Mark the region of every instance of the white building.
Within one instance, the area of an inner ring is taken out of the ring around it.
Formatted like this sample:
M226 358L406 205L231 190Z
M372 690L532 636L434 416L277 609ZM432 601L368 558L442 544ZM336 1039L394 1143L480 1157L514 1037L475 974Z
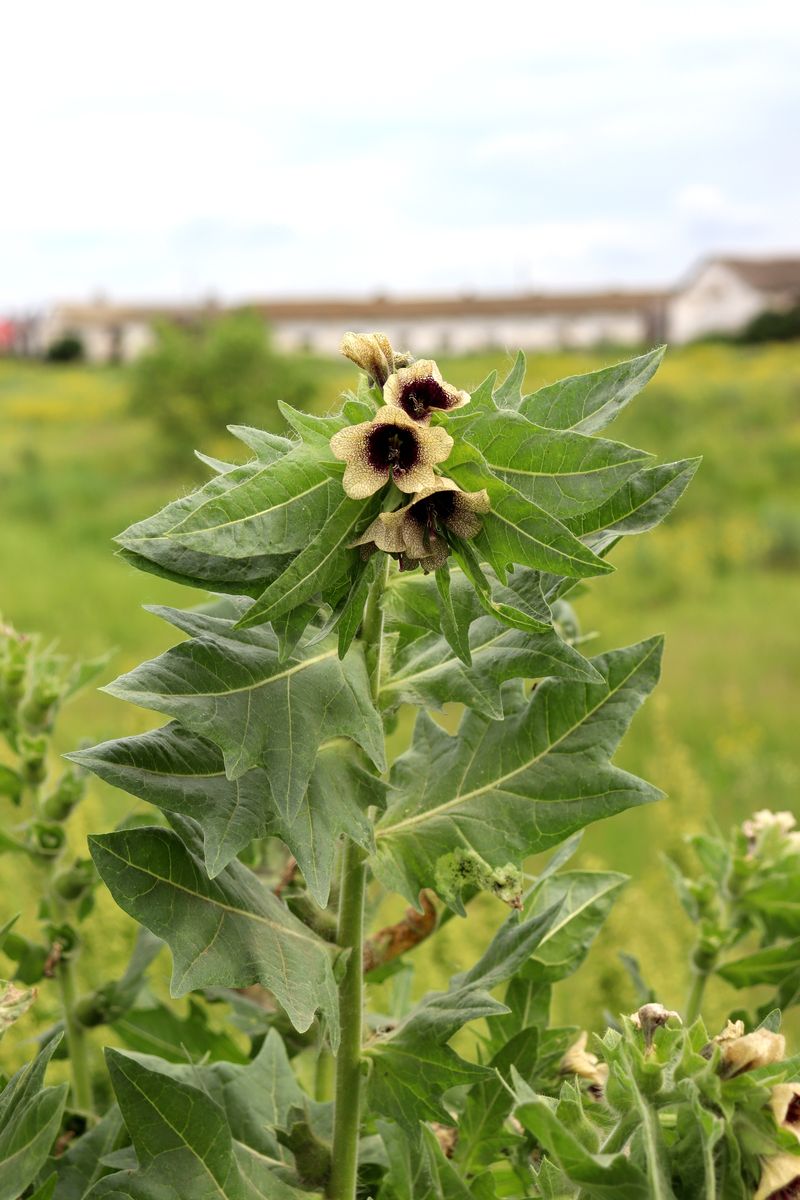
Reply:
M254 302L247 306L261 314L278 347L288 352L302 350L335 355L344 330L382 330L398 348L413 348L414 354L464 353L498 348L536 350L591 347L603 344L640 347L666 340L679 344L713 332L738 332L755 315L767 309L784 309L800 302L800 258L753 259L722 257L705 260L673 291L612 292L404 298L274 300ZM90 362L130 361L152 344L157 323L162 320L192 327L220 314L219 306L116 305L100 300L90 304L60 304L42 314L17 322L18 336L7 343L12 352L39 356L67 333L79 337Z
M663 296L657 293L605 292L568 295L467 296L424 298L263 302L252 304L272 330L278 347L287 351L305 350L323 354L336 354L344 330L379 330L385 332L394 346L412 349L417 356L442 352L465 353L497 348L521 347L526 350L593 346L604 343L622 345L652 342L664 334Z
M738 333L755 316L767 310L781 311L800 303L800 258L758 258L719 257L708 259L698 265L672 295L668 305L667 340L674 343L684 343L707 334L718 333Z

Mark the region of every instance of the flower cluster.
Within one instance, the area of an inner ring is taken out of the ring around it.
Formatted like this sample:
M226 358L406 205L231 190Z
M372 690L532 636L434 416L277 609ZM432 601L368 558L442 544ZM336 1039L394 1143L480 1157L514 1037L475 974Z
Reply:
M330 439L333 454L346 464L343 480L344 491L353 499L366 499L390 483L411 498L403 507L381 513L355 543L366 555L380 550L398 558L403 569L419 566L426 572L442 567L449 556L451 538L473 538L480 530L479 514L490 511L487 491L462 492L453 481L436 473L435 468L448 458L455 442L443 427L430 423L433 415L462 407L469 402L469 394L445 382L435 362L426 359L410 363L408 357L395 354L385 334L360 335L348 332L342 342L342 352L364 370L382 391L383 405L372 420L341 429Z

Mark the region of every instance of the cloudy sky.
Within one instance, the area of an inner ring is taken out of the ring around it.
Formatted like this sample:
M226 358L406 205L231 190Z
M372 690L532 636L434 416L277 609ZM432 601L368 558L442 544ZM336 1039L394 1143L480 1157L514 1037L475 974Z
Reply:
M160 0L32 2L4 10L0 83L0 310L102 292L117 298L251 297L277 294L402 293L651 284L672 281L700 254L719 249L749 252L800 250L800 4L786 0L639 0L494 2L473 7L439 0L346 4Z

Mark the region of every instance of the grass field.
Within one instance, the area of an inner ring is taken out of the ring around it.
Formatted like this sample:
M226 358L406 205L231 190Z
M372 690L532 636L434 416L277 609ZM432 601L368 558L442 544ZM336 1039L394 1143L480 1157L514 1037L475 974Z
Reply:
M774 347L752 350L705 346L671 352L656 380L614 426L611 435L655 452L663 460L703 453L705 462L689 493L667 525L639 540L631 539L615 553L616 575L595 584L578 606L585 629L598 630L597 650L662 631L668 635L663 685L638 719L617 761L648 777L670 793L664 803L627 814L589 830L581 854L582 864L625 870L633 879L585 969L558 999L559 1016L596 1025L604 1004L613 1010L632 1001L615 951L634 952L666 1005L680 1008L686 984L684 953L690 931L673 897L658 855L713 819L725 827L758 807L796 808L798 787L796 688L800 661L800 348ZM109 540L116 532L190 486L193 478L163 477L150 426L129 411L126 376L116 371L0 363L0 613L19 627L59 639L64 651L87 656L115 647L109 678L169 645L171 632L141 610L143 602L196 603L197 594L135 572L115 557ZM147 714L93 691L65 711L59 735L62 748L141 730L154 723ZM451 921L435 961L420 949L421 979L437 984L474 954L475 943L503 914L483 906L472 920L468 946L461 921ZM131 926L104 896L92 936L103 935L83 961L87 976L112 972L130 938ZM88 831L109 829L130 808L128 798L98 783L74 822L76 845ZM621 357L610 353L539 355L529 365L528 388ZM1 864L4 896L24 911L20 928L34 928L35 883L6 861ZM491 367L511 365L506 355L442 363L453 382L474 387ZM320 408L328 406L353 375L321 368ZM736 997L721 983L709 991L709 1015L716 1020ZM224 435L209 451L235 456L239 445Z

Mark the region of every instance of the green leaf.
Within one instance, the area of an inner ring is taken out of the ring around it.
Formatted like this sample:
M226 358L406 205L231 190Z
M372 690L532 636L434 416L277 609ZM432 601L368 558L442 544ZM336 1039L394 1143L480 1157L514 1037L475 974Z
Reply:
M68 1090L67 1082L53 1087L43 1087L44 1074L59 1039L55 1039L33 1061L15 1074L0 1095L0 1200L18 1200L43 1168L60 1127Z
M300 550L327 521L341 499L341 481L331 477L329 469L312 450L297 446L275 462L249 464L213 478L198 490L169 504L157 514L131 526L116 539L121 546L149 559L165 544L227 559L244 559L265 554L278 555ZM156 560L167 566L174 565L160 557Z
M350 499L339 489L338 503L318 532L310 531L304 548L265 590L239 621L238 628L246 628L276 619L318 593L325 593L348 577L358 557L357 551L348 549L358 533L377 513L377 502L370 504Z
M337 616L335 625L338 639L338 652L340 659L344 658L360 628L370 590L376 578L380 561L378 557L373 555L366 563L357 563L349 591Z
M112 1028L126 1046L137 1051L158 1055L170 1061L184 1062L188 1059L198 1061L207 1058L213 1061L222 1059L232 1062L248 1062L247 1057L234 1040L224 1032L218 1032L209 1026L206 1009L190 998L188 1015L181 1017L171 1008L158 1002L146 1008L131 1009L113 1023Z
M267 1166L261 1165L255 1180L250 1183L241 1170L224 1112L205 1092L150 1069L130 1056L108 1049L106 1053L108 1066L117 1100L132 1138L139 1165L136 1171L122 1171L106 1177L96 1184L91 1194L93 1200L103 1197L127 1197L131 1200L165 1200L171 1196L191 1196L193 1200L249 1200L258 1195L274 1198L297 1193L277 1190L282 1186ZM275 1182L276 1190L271 1188L270 1175Z
M502 580L507 569L514 563L571 577L585 577L609 573L613 568L598 557L566 528L562 522L493 474L487 467L480 452L462 440L452 452L447 464L447 473L464 490L487 489L491 503L491 511L482 517L482 527L473 544Z
M565 519L564 524L580 537L587 537L601 532L616 535L637 534L648 531L663 520L673 508L694 476L702 459L696 458L645 468L630 477L620 489L598 508Z
M103 1161L110 1154L128 1144L128 1137L118 1107L113 1104L99 1122L80 1137L70 1142L64 1153L51 1162L57 1174L58 1200L84 1200L96 1182L109 1172Z
M117 553L125 562L139 570L187 586L237 596L257 597L274 578L284 571L291 557L287 555L255 555L245 559L233 559L201 553L166 541L160 542L154 540L147 548L147 557L122 547Z
M450 568L450 590L452 603L460 622L465 625L486 614L506 625L536 633L547 632L552 626L550 609L542 593L540 573L526 568L518 568L512 572L506 584L501 584L492 573L482 571L468 543L461 543L454 551L454 557L459 564L459 569ZM383 600L383 606L392 627L415 625L438 634L442 631L441 607L435 580L420 572L404 572L390 576Z
M660 797L656 789L608 762L634 714L657 681L663 640L656 638L590 660L603 682L585 683L549 679L539 685L525 704L502 722L467 712L454 738L422 713L417 720L412 747L395 762L390 779L394 797L376 829L377 854L375 869L384 883L416 902L420 888L434 886L437 861L456 845L473 849L493 866L503 866L510 856L520 859L556 844L588 823Z
M321 416L299 410L285 402L278 400L278 407L285 420L300 437L304 443L317 450L324 452L328 451L331 438L335 433L348 425L348 418L341 414Z
M228 431L251 450L261 463L268 464L273 462L282 457L297 447L297 442L289 438L252 427L232 424L227 426Z
M310 649L301 647L281 662L276 636L270 629L237 630L232 621L197 612L153 609L192 637L107 686L108 693L175 718L190 730L214 742L222 750L228 778L237 779L254 767L264 767L276 809L290 822L296 818L311 776L320 744L334 736L350 737L361 746L379 769L383 768L383 727L371 699L367 674L360 648L355 646L341 662L333 638Z
M205 870L214 879L253 839L270 836L280 837L297 860L312 894L321 907L327 904L337 836L344 833L366 849L372 848L372 828L365 814L370 805L384 806L384 784L357 763L353 746L340 738L321 743L309 782L294 820L285 820L272 800L267 772L259 767L232 781L225 774L222 753L214 744L192 733L176 722L143 735L107 742L68 756L104 780L165 810L195 820L203 832Z
M145 1054L130 1055L133 1061L185 1084L201 1088L224 1112L227 1124L236 1143L249 1154L278 1166L290 1160L283 1148L276 1133L288 1127L292 1113L303 1111L310 1105L316 1111L323 1106L314 1106L300 1087L293 1072L282 1039L275 1030L271 1030L264 1039L258 1053L250 1062L234 1063L221 1061L203 1064L180 1062L169 1063Z
M497 407L517 409L522 401L522 391L526 370L526 357L522 350L519 349L512 367L503 383L493 392L493 399Z
M527 1101L516 1108L515 1115L522 1125L532 1133L573 1183L580 1185L583 1195L600 1200L652 1200L655 1194L651 1192L647 1176L623 1154L593 1154L570 1132L556 1113L554 1102L542 1097Z
M766 985L779 986L785 978L800 969L800 938L787 944L771 947L740 958L717 968L716 973L736 988Z
M599 678L592 663L561 639L555 631L534 634L508 628L489 617L482 617L473 624L468 635L472 665L468 667L453 655L445 639L434 634L426 634L400 649L392 661L391 674L379 690L382 703L405 702L438 709L448 702L462 702L475 712L498 719L502 718L501 686L505 681L516 678L537 679L554 676L593 682Z
M407 1131L394 1122L378 1120L376 1126L385 1146L389 1167L384 1180L384 1186L391 1189L388 1193L392 1200L441 1200L441 1193L438 1187L438 1172L428 1144L408 1137Z
M575 433L549 430L534 424L518 413L509 412L502 414L477 414L463 429L462 436L480 452L494 473L548 513L563 520L597 507L610 498L652 455L623 444Z
M338 1003L332 964L336 950L312 933L243 865L235 861L211 881L202 866L202 842L195 826L181 819L181 838L174 831L161 828L132 829L90 838L90 848L97 869L119 906L169 944L174 962L171 992L175 996L210 985L242 987L259 982L272 991L299 1032L308 1029L318 1009L326 1017L333 1043L338 1039Z
M505 1007L489 995L490 990L510 977L527 959L552 923L556 910L521 921L515 914L505 922L479 961L468 971L453 978L448 992L429 993L395 1030L370 1042L363 1053L370 1063L369 1096L374 1110L413 1133L421 1119L450 1123L450 1116L441 1104L441 1094L453 1087L472 1083L491 1074L489 1069L461 1058L447 1043L468 1022L507 1011Z
M452 592L449 564L445 562L444 566L435 571L438 606L442 632L449 646L461 661L467 666L471 665L471 650L469 642L469 628L472 618L473 605L460 602L460 597Z
M57 1182L57 1176L54 1172L30 1196L29 1200L52 1200Z
M458 1127L459 1132L455 1156L462 1168L471 1172L482 1166L488 1166L502 1157L515 1136L505 1125L514 1103L514 1098L506 1083L513 1065L524 1079L533 1075L538 1058L539 1034L537 1028L526 1028L506 1042L490 1061L488 1065L493 1074L475 1083L468 1092ZM497 1020L502 1026L503 1016Z
M745 910L756 914L770 938L781 937L797 937L800 933L800 871L795 858L794 865L780 865L772 869L769 877L743 893L741 903Z
M196 458L210 469L213 474L224 474L235 469L239 464L227 462L206 454L203 452L195 449L194 452Z
M534 886L525 903L525 913L538 913L558 904L559 910L557 918L531 958L524 971L526 977L555 982L573 973L583 962L596 935L604 923L621 889L629 881L627 876L613 872L597 872L576 870L548 877Z
M662 346L636 358L590 373L565 378L523 398L518 408L523 415L537 424L551 429L574 430L584 433L595 433L610 424L624 407L640 392L653 376L661 363L666 347Z

